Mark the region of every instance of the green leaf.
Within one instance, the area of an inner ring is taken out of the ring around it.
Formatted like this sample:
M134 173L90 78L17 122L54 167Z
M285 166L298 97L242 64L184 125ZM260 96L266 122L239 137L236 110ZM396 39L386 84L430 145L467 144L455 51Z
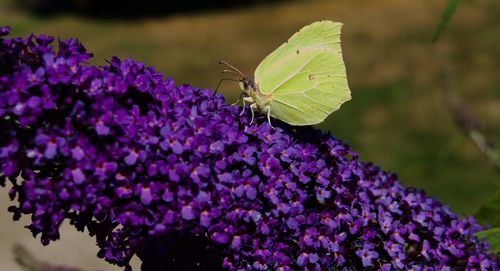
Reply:
M474 215L480 224L485 225L490 225L493 227L500 227L500 190L499 190L494 194L493 198L480 208L478 212Z
M433 38L433 42L436 42L440 37L443 32L449 23L450 20L452 16L456 10L461 1L462 0L449 0L446 8L436 29Z
M496 227L498 228L493 228L483 231L476 233L476 237L479 239L486 239L490 246L490 252L494 253L499 252L500 252L500 227Z

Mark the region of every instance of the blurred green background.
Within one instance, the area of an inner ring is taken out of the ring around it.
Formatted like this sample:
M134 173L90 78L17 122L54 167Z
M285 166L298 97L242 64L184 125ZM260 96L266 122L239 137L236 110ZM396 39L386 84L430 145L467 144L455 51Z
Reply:
M352 146L364 161L371 161L385 169L397 173L405 185L421 188L448 205L458 214L473 214L500 186L499 176L470 140L455 126L446 106L443 91L443 68L445 63L454 70L454 84L469 109L477 115L485 125L487 134L494 139L500 135L500 2L495 0L464 1L438 43L431 43L432 35L446 4L447 0L332 0L280 1L204 11L194 9L164 14L155 9L154 16L134 16L134 10L126 15L109 17L100 9L99 14L57 11L48 16L33 15L13 4L13 0L0 0L0 25L12 25L12 36L24 36L31 33L56 35L62 38L77 37L94 55L91 64L103 64L114 55L124 58L132 58L153 66L179 83L186 83L205 88L214 88L220 79L218 60L226 60L250 75L262 58L276 48L303 25L322 19L330 19L343 22L343 48L353 99L319 126ZM27 230L1 230L0 234L13 240L28 242ZM20 223L12 223L6 215L7 199L2 196L1 228L20 227ZM236 99L240 88L228 82L220 90L230 102ZM92 265L88 268L104 268L110 270L106 265ZM88 259L94 257L94 250L89 249ZM145 1L136 1L136 5L148 5ZM10 250L5 243L0 252ZM62 242L60 253L67 253ZM41 255L53 255L54 251Z

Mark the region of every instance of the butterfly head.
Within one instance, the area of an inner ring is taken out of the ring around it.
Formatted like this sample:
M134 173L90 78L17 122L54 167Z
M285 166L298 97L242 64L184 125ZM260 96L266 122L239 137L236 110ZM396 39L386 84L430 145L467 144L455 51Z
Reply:
M226 69L222 70L222 73L228 73L238 75L239 77L237 80L241 89L247 96L247 97L251 97L253 98L258 94L260 93L258 87L257 83L255 82L253 78L247 76L238 69L230 64L224 61L219 61L219 64L225 65L228 69Z
M250 95L250 93L257 91L257 87L255 81L251 78L243 77L238 80L239 81L239 85L242 91L247 94Z

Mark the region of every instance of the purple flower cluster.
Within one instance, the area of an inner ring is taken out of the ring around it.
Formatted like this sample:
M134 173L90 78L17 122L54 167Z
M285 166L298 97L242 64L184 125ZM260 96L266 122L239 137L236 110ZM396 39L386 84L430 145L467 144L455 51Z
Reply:
M208 90L176 85L151 68L137 62L112 58L107 66L97 67L85 64L91 55L74 39L60 41L56 52L51 45L53 38L44 36L30 36L26 38L0 38L0 183L12 182L10 197L18 203L10 208L16 220L25 213L31 215L30 230L46 244L59 238L59 227L66 218L79 230L88 229L100 248L99 255L111 263L129 268L128 262L150 240L177 238L183 234L190 240L203 239L200 243L218 253L212 258L221 269L234 270L498 270L498 266L487 252L487 245L472 235L482 228L471 218L460 219L446 207L418 190L402 187L395 176L369 163L362 163L349 147L331 136L310 128L290 127L279 122L273 129L262 116L249 126L249 113L240 117L238 108L224 105L224 98ZM179 257L178 253L165 253L164 259ZM194 262L203 255L187 254ZM0 27L0 35L5 36L10 30Z

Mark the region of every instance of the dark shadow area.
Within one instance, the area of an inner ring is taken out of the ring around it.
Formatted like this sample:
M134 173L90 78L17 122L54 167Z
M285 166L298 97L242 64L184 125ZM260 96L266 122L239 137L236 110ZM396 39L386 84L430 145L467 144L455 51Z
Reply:
M142 260L141 271L197 271L215 271L221 269L223 255L221 250L213 245L205 236L197 236L187 232L179 232L171 232L164 236L154 237L144 242L137 254L137 256Z
M53 16L61 13L100 18L133 19L137 19L146 17L170 15L178 13L188 13L224 9L230 9L253 6L267 3L284 2L288 0L192 0L184 1L162 0L17 0L15 3L16 7L38 16Z

